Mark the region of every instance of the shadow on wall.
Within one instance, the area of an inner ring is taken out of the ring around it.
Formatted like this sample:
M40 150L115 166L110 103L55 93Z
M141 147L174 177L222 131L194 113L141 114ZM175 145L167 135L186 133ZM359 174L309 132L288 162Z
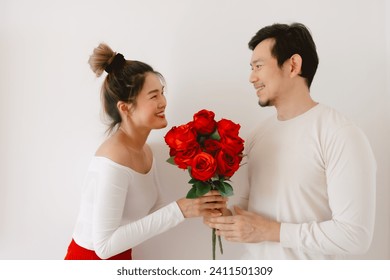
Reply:
M212 259L211 238L211 229L204 225L202 218L192 218L185 221L176 227L160 235L153 238L134 248L134 259L175 260L203 260ZM185 196L191 186L187 183L190 178L187 171L178 169L177 167L166 162L169 156L169 149L164 142L159 143L149 143L154 153L154 156L157 164L163 196L167 203L177 200ZM216 259L239 259L242 254L242 244L232 243L223 240L224 255L220 255L218 251Z

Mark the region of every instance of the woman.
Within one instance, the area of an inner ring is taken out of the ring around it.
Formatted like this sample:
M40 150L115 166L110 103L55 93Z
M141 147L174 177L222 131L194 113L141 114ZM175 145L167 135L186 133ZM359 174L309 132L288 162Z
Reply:
M69 248L65 259L132 259L132 247L181 223L185 218L220 215L220 209L226 208L226 200L213 191L198 199L180 199L163 207L159 198L158 179L156 173L156 166L151 149L146 143L148 136L152 129L160 129L168 126L165 117L166 100L164 94L163 77L150 66L142 62L126 60L120 53L115 53L108 45L100 44L93 52L89 60L91 68L99 78L105 70L108 74L104 81L101 92L104 111L110 117L109 137L98 149L90 164L83 190L80 211Z

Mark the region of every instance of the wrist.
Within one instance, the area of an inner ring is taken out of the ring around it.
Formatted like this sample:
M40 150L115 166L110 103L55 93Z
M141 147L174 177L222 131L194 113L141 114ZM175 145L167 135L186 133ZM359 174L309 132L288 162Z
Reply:
M182 215L185 217L183 218L187 218L185 207L185 200L186 199L182 198L176 201L176 202L179 208L182 213Z
M280 242L280 233L281 223L274 221L270 221L269 231L269 235L268 240L274 242Z

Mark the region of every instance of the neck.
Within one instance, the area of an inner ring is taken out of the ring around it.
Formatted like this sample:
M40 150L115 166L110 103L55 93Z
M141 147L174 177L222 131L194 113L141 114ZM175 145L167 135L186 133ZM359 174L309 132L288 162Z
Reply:
M129 126L128 126L121 124L119 128L118 132L122 134L122 138L126 145L130 148L135 151L142 151L147 140L149 133L149 132L140 133L140 131L136 131Z
M289 92L282 97L275 103L275 107L277 111L277 116L278 120L283 121L291 119L300 115L304 113L314 107L318 103L313 100L310 95L309 89L305 88L301 88L298 90Z

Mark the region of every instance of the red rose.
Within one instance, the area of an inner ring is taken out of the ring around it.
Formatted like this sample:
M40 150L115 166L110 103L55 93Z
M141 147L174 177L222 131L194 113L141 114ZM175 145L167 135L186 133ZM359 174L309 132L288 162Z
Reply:
M178 151L173 155L170 156L174 156L174 161L177 166L182 169L188 169L186 168L192 165L193 158L200 152L200 147L198 143L194 141L194 143L188 146L186 150L182 151Z
M217 123L219 135L220 135L222 139L223 136L238 136L240 127L240 125L233 122L229 120L225 119L222 119Z
M222 146L228 149L233 151L238 154L242 153L242 152L244 148L244 140L238 136L240 127L240 125L226 119L221 119L217 124L218 133L219 133L221 139L220 140Z
M204 151L214 156L218 150L219 151L221 149L221 145L219 141L212 139L206 139L203 143Z
M193 147L194 143L197 143L197 136L193 128L192 122L190 122L190 123L176 127L176 126L171 128L165 136L165 141L170 148L171 148L171 154L175 153L172 149L177 151L175 152L181 151L185 151L189 147Z
M202 135L208 135L214 132L217 124L215 120L214 121L215 113L204 109L193 115L193 122L194 128L197 132L198 133Z
M228 178L232 176L238 169L239 168L242 157L238 155L235 151L228 149L223 149L218 152L216 156L217 166L217 172L218 174Z
M206 181L212 178L214 175L217 167L215 159L209 154L205 152L201 152L195 156L192 162L192 165L191 174L193 178L202 181Z
M223 137L225 138L221 138L221 145L223 148L228 149L233 151L238 155L242 153L244 149L244 140L239 137L232 138L230 137Z

